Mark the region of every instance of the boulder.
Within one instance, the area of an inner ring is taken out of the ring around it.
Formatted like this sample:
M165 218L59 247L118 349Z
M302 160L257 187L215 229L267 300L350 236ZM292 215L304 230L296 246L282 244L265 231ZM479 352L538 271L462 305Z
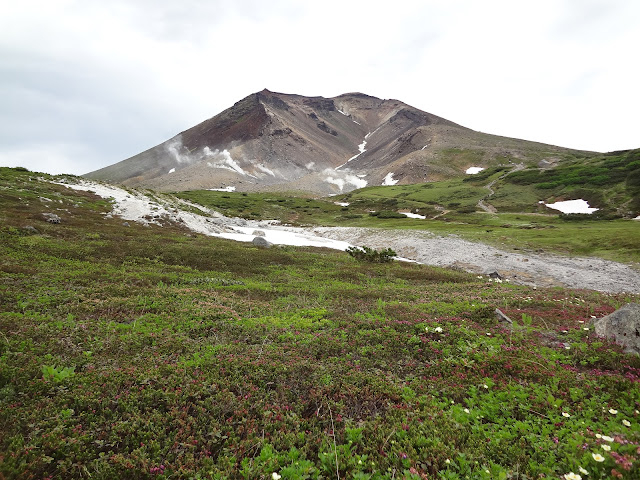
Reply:
M625 348L625 352L630 353L640 354L640 304L633 303L629 303L609 315L593 321L596 334L611 339Z
M259 236L255 236L252 241L253 245L258 247L261 248L270 248L272 244L265 239L266 238Z
M54 224L58 224L61 222L61 218L56 214L52 213L42 213L43 217L45 218L47 222Z
M32 234L39 234L40 232L34 227L30 225L28 225L23 227L24 230Z
M265 232L260 230L254 230L252 234L254 236L258 237L262 237L266 236Z

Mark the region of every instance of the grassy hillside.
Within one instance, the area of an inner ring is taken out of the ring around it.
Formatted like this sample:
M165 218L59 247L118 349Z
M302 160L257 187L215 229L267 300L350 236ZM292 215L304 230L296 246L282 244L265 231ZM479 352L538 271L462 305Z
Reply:
M184 479L279 478L431 479L554 478L584 469L583 478L637 478L640 473L640 358L623 354L620 348L594 336L587 322L639 297L557 289L531 290L454 271L403 263L363 264L341 252L290 248L257 249L252 246L192 234L176 226L146 227L103 216L111 207L99 198L52 184L29 172L0 168L0 478ZM492 311L499 307L515 321L512 327L497 322ZM41 214L58 213L62 223L48 224Z
M621 217L621 212L630 217L640 214L640 187L638 183L640 150L626 152L568 163L551 170L529 169L511 172L512 166L495 167L472 176L445 181L419 184L369 187L328 199L314 199L274 193L232 193L205 191L179 192L176 196L205 205L228 215L254 219L267 218L297 225L356 226L401 229L422 229L442 234L456 234L468 239L488 243L501 248L535 251L540 250L566 255L595 256L623 262L640 262L640 222ZM563 215L540 204L575 198L586 199L601 210L593 215ZM497 207L498 214L489 214L478 208L478 201ZM410 219L398 214L399 210L425 215L426 220ZM350 204L346 206L335 205L334 201ZM485 187L491 183L493 194Z

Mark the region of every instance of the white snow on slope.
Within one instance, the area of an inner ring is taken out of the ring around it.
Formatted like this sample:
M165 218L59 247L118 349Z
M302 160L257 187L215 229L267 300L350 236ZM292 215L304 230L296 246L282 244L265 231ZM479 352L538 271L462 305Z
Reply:
M358 146L359 152L359 153L355 155L350 158L343 164L337 167L336 167L335 171L341 168L364 153L366 150L366 146L367 142L366 139L371 133L370 131L365 137L365 138L362 143Z
M324 247L343 251L352 245L346 242L317 236L301 228L287 227L274 227L275 221L250 221L240 218L226 217L205 207L178 199L169 199L165 198L155 199L138 192L131 193L117 187L82 180L80 184L59 183L60 185L77 190L90 191L104 198L111 198L115 201L110 215L120 216L123 220L129 220L147 224L161 224L161 220L167 220L182 223L191 230L201 234L245 242L251 242L254 237L253 232L258 229L265 233L265 239L271 243L282 245ZM180 209L181 204L200 209L205 215L188 212Z
M558 210L566 214L576 213L581 214L591 214L600 209L596 208L590 208L588 202L582 199L575 200L571 200L567 201L556 202L552 204L546 204L546 206L553 209Z
M381 185L384 186L389 186L394 185L398 183L398 180L394 180L393 177L393 172L389 172L385 177Z
M423 150L429 147L429 144L427 144L420 149Z
M426 219L426 216L421 215L408 212L398 212L400 213L408 217L408 218L421 219Z
M234 192L236 189L236 187L234 186L228 186L226 187L220 188L218 188L206 189L210 191L230 192Z
M472 175L477 174L484 170L484 168L480 167L470 167L466 170L466 174Z
M175 166L174 168L171 168L168 173L169 174L174 173L176 170Z

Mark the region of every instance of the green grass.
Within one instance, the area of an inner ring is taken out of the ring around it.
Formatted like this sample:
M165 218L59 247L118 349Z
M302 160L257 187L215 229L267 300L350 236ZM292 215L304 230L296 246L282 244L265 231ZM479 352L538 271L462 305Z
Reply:
M345 253L306 248L257 249L250 245L191 234L177 226L147 227L104 217L110 206L96 197L38 180L34 173L0 169L0 478L269 479L275 471L285 479L353 478L360 479L556 478L584 467L590 478L610 478L613 469L627 480L640 475L640 360L585 329L592 315L601 316L640 296L557 289L532 289L496 283L460 272L404 263L378 264L357 261ZM516 322L512 328L497 323L492 311L499 307ZM57 226L44 221L41 213L54 211L63 218ZM40 233L23 229L30 224Z

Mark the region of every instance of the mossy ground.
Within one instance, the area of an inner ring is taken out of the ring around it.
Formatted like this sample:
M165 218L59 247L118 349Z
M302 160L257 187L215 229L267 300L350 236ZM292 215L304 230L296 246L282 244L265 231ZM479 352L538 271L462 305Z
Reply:
M532 289L493 282L460 272L404 263L376 264L358 262L345 253L305 248L257 249L250 245L194 235L176 226L124 226L118 218L104 218L109 202L38 179L35 174L2 168L0 180L0 478L103 478L271 478L273 471L287 479L330 478L382 479L403 478L558 478L569 471L589 470L589 478L639 478L640 462L640 360L592 334L588 322L640 297L558 289ZM516 321L513 326L497 323L493 311L498 307ZM43 221L42 212L56 212L63 220L57 226ZM40 233L23 229L30 224Z

